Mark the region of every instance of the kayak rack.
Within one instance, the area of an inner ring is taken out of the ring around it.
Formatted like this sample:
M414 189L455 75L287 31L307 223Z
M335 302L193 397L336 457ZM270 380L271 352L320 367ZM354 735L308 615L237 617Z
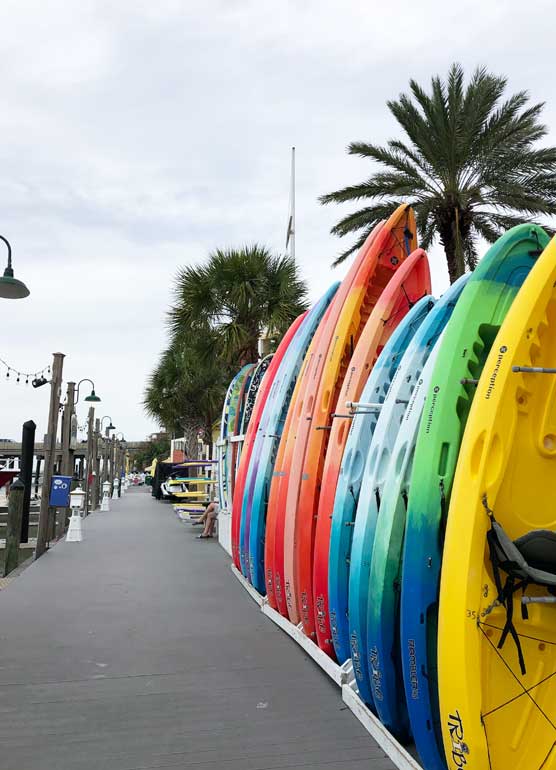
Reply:
M520 366L514 365L511 370L516 373L518 372L525 373L533 373L552 374L556 374L556 368L536 367L524 366Z
M346 401L345 404L346 409L348 409L352 415L359 414L369 414L379 412L382 408L383 404L381 403L353 402L351 401Z
M232 563L231 571L266 616L292 638L323 670L340 688L342 700L395 766L400 770L424 770L421 766L405 747L400 744L363 702L359 696L353 671L352 663L350 659L341 664L337 664L308 637L304 633L302 623L295 625L270 606L266 597L261 596Z

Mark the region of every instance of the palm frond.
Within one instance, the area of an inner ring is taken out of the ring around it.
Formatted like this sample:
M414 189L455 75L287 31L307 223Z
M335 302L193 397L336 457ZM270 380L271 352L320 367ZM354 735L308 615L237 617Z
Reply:
M364 181L321 196L322 204L366 201L366 206L345 216L333 226L332 233L342 237L351 233L361 233L355 243L335 260L334 265L342 261L362 243L383 206L390 210L402 202L415 206L418 230L422 245L427 247L439 236L447 254L452 279L466 266L472 270L477 258L475 239L479 237L491 240L502 232L505 223L556 214L556 147L538 145L548 132L541 120L544 103L530 103L528 92L520 91L505 97L508 79L477 67L466 84L463 68L455 62L450 68L445 79L434 75L427 89L410 79L409 91L386 103L403 135L389 140L384 147L362 141L351 143L347 152L381 167ZM463 250L455 244L456 237Z

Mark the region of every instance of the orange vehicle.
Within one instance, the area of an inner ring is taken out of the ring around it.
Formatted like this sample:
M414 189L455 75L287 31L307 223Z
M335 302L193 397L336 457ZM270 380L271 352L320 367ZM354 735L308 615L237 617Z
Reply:
M302 621L305 633L314 639L315 631L312 591L312 554L320 484L331 419L348 365L362 331L380 296L394 274L416 246L416 229L413 211L408 205L399 206L376 235L364 245L361 261L345 279L346 289L340 311L323 332L319 349L315 351L316 363L313 376L308 383L304 399L304 412L300 422L290 470L286 505L285 548L284 552L286 596L291 622Z
M422 249L416 249L396 272L382 293L362 332L353 354L337 400L338 415L329 419L330 431L312 431L309 439L301 485L300 506L302 516L307 517L318 510L314 538L312 576L308 568L312 560L307 550L311 544L308 536L298 540L299 578L300 591L311 593L313 598L315 630L319 646L331 657L335 657L328 611L328 568L331 522L337 482L350 426L350 421L345 408L346 402L357 401L379 354L394 330L413 305L431 290L430 270L427 255ZM329 404L323 403L319 420L329 417ZM324 374L321 384L332 379L335 371ZM300 547L305 547L305 552L301 552ZM340 385L336 379L336 389Z

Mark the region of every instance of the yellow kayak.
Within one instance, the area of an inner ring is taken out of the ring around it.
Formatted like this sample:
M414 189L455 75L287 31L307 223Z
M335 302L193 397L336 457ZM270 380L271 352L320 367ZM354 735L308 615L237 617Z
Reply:
M448 770L556 770L556 309L556 240L552 240L538 259L514 301L497 336L483 370L466 427L453 488L446 532L441 581L438 650L440 714Z
M178 486L182 484L191 485L211 485L216 483L216 479L191 478L184 479L174 480L167 482L168 486Z
M198 491L186 492L172 492L172 496L179 499L195 498L200 499L204 499L208 498L208 494L198 492Z

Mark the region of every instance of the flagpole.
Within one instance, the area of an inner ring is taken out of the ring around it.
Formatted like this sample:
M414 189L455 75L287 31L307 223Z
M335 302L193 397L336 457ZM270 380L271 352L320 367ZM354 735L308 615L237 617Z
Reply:
M291 204L292 208L291 215L291 241L290 254L293 259L295 259L295 147L292 147L291 168Z

